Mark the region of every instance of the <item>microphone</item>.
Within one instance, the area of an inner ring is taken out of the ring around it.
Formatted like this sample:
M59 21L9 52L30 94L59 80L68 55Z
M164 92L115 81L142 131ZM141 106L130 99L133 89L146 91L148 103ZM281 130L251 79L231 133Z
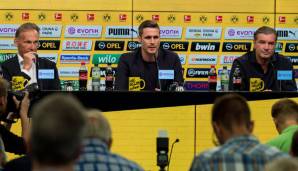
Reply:
M160 71L159 66L156 55L155 54L153 55L156 63L157 70L158 84L161 91L162 89L161 84L161 80L159 78L159 69Z
M37 53L34 53L35 59L36 60L32 60L35 62L36 72L36 77L37 83L36 87L37 85L36 89L42 88L41 87L41 82L39 80L39 72L38 74L39 66L39 58Z
M165 168L168 164L168 157L169 139L166 130L159 130L157 140L156 139L157 145L157 166L161 167L160 168L160 171L165 171Z
M167 171L169 171L171 158L173 150L174 145L180 141L177 137L176 140L172 143L171 148L170 154L168 162L168 167Z

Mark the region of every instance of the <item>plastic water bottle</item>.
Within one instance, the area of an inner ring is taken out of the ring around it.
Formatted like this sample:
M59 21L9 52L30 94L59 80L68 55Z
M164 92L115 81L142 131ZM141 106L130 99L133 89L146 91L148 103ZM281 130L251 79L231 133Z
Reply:
M208 77L208 83L209 91L216 91L217 81L217 76L216 69L214 65L211 65L210 72L209 70Z
M223 66L223 70L222 71L220 79L221 77L221 90L224 91L228 91L229 83L229 76L227 68L227 66Z
M79 70L79 90L82 91L86 91L87 89L88 72L88 70L86 66L84 61L82 61L81 64L81 66Z
M92 69L91 75L92 77L92 91L99 91L100 89L100 78L101 74L100 69L98 65L99 64L95 64L93 68Z

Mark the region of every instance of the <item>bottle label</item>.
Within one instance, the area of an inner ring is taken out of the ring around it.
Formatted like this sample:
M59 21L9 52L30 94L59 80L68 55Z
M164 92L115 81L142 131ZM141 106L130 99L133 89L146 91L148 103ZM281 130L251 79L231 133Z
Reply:
M209 76L208 78L208 82L217 82L217 76Z
M241 78L234 78L233 81L234 84L241 84L241 80L242 82Z
M106 77L106 81L113 81L113 76L109 75L107 76Z
M87 72L79 72L79 79L82 80L87 80Z

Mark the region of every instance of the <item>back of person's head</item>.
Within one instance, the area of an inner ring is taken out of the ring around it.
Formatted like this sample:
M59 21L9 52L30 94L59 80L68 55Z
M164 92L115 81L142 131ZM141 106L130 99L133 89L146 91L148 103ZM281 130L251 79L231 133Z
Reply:
M78 100L73 96L69 94L53 94L48 96L43 99L33 107L32 116L32 122L30 151L33 159L35 161L40 165L44 165L59 166L68 164L74 162L74 160L78 158L83 139L83 134L86 122L86 112L84 108Z
M255 31L254 36L254 41L258 40L257 39L257 36L260 34L266 34L266 35L270 34L274 34L276 38L275 40L277 40L277 35L276 31L272 28L267 26L263 26L259 28Z
M279 123L283 123L288 119L292 119L297 121L298 123L298 104L294 101L290 99L285 98L278 101L272 106L271 114L273 118L277 119Z
M150 20L146 20L144 21L140 24L138 29L139 35L140 36L142 36L143 32L144 29L147 28L155 28L160 30L159 26L156 21Z
M294 157L298 157L298 129L294 134L292 138L292 142L290 150L291 155Z
M0 79L0 97L7 97L9 84L8 83L5 79L1 78Z
M282 159L273 160L273 161L268 163L265 167L265 171L298 171L298 159L296 158L280 158Z
M228 94L220 97L216 99L212 109L212 122L214 122L221 125L227 130L232 132L233 130L233 126L243 126L243 125L249 129L250 123L251 123L250 110L245 98L239 95L235 94Z
M18 38L22 32L24 32L30 30L35 30L39 33L40 33L40 29L36 24L28 22L29 23L25 23L18 27L17 31L16 29L15 37Z
M87 138L97 138L103 141L104 142L108 145L110 145L112 137L111 136L112 133L110 125L108 121L100 111L96 109L92 109L87 112L87 124L84 135Z

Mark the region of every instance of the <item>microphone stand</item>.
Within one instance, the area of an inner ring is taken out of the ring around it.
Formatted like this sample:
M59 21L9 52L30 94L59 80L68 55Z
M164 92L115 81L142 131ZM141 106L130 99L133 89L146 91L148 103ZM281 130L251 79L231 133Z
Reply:
M37 85L37 89L40 90L41 88L41 84L42 84L39 80L39 75L38 71L39 67L39 58L37 54L35 52L34 56L35 54L35 59L36 73Z
M162 90L161 84L161 80L159 78L159 66L157 58L155 54L153 55L156 63L157 70L157 74L158 82L160 90Z
M172 144L169 158L168 162L168 166L167 171L169 171L170 163L171 158L174 145L175 144L179 142L179 141L178 137Z

